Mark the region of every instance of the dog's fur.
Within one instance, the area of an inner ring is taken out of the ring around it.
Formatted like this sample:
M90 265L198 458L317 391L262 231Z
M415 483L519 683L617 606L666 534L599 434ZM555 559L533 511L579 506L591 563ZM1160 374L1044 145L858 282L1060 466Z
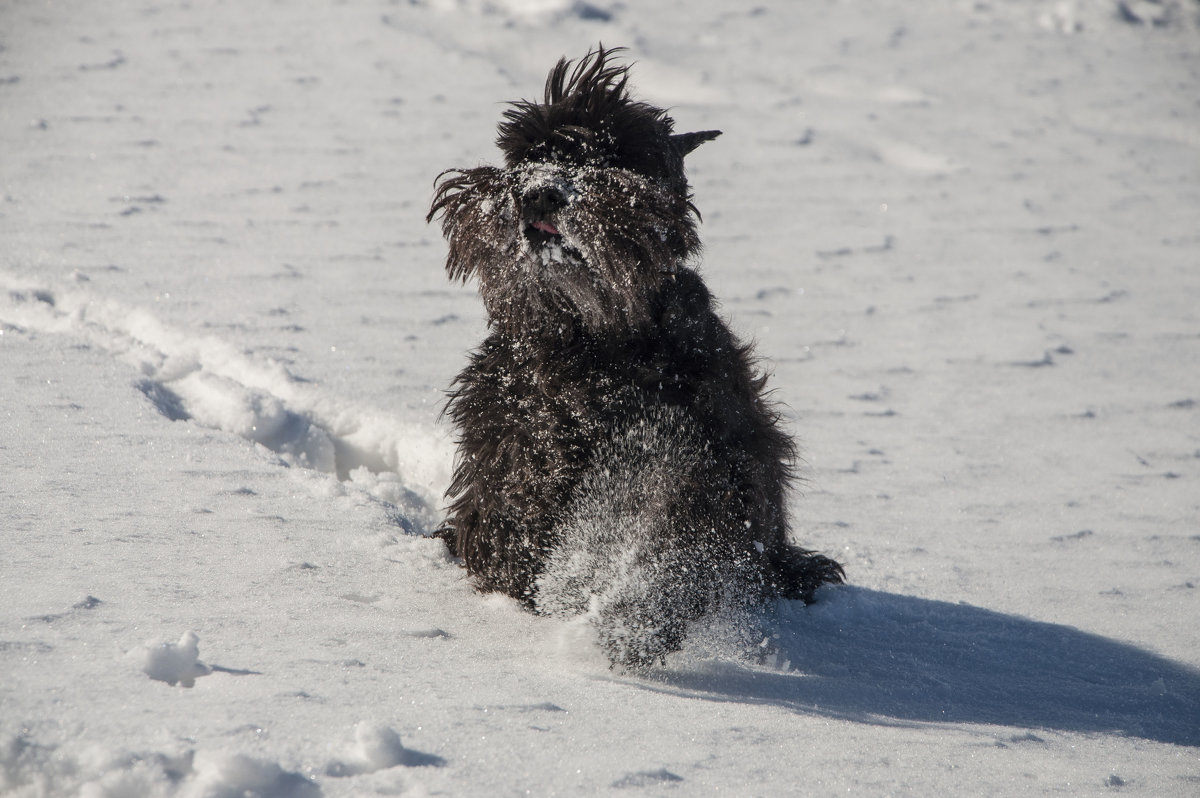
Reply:
M667 112L628 97L628 67L612 63L614 51L600 47L574 64L562 59L549 74L542 102L520 101L505 111L498 138L506 166L446 171L439 177L429 219L439 216L450 247L446 265L451 279L477 279L491 331L457 379L446 408L460 439L447 520L440 533L483 591L501 591L544 613L592 612L603 648L615 666L645 668L681 647L689 623L721 605L749 606L775 596L809 601L818 585L843 580L838 563L790 544L785 501L796 452L767 396L749 347L740 343L714 311L714 301L690 263L701 249L683 157L720 131L676 134Z

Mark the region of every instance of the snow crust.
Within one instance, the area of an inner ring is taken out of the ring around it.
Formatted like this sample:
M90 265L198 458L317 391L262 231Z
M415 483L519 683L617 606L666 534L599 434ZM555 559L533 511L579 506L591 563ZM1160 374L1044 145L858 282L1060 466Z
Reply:
M1200 11L1194 2L809 0L775 4L456 0L243 4L0 2L0 796L15 796L711 795L1195 795L1200 774L1200 489L1200 104ZM446 389L485 330L478 296L443 275L444 242L423 220L438 171L498 160L492 141L503 101L538 95L548 67L599 43L629 46L639 96L670 109L680 130L724 130L687 159L706 248L699 267L740 334L757 342L806 459L792 514L798 540L845 563L850 585L821 591L811 608L782 602L752 621L711 617L664 666L636 679L609 671L586 618L535 617L505 598L477 595L435 538L454 448L438 418Z

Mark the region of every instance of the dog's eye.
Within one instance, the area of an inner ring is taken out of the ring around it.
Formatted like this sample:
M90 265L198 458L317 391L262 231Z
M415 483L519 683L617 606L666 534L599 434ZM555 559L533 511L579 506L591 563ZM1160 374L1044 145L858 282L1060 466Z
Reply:
M591 140L595 138L595 131L585 127L572 125L559 128L557 132L572 140L583 142Z
M554 129L551 135L531 152L532 160L546 160L582 166L602 166L609 165L613 159L611 136L604 132L593 128L573 125L564 125Z

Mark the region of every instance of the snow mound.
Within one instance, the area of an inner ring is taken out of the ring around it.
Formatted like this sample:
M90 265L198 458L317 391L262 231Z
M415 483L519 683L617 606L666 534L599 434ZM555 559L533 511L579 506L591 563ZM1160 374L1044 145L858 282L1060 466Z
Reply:
M284 770L278 763L232 752L186 751L176 754L135 752L95 745L77 753L50 745L41 745L23 734L0 741L0 794L14 798L42 798L46 796L77 795L81 798L261 798L319 798L321 789L301 774Z
M197 752L194 769L180 794L186 798L239 798L244 795L265 798L316 798L322 794L319 787L298 773L286 771L276 763L239 754L222 752Z
M330 761L325 768L325 775L337 778L361 775L398 766L422 766L443 764L443 760L439 757L407 749L402 744L399 734L386 724L365 722L357 723L354 732L355 739L340 758Z
M173 686L177 684L189 688L194 686L196 678L209 675L213 669L199 660L198 636L192 630L184 633L177 643L148 644L144 647L133 651L131 656L140 661L141 670L153 680L165 682Z

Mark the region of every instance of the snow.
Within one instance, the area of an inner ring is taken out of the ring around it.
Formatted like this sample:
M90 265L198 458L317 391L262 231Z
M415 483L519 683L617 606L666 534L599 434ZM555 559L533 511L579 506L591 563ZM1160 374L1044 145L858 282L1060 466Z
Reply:
M1200 783L1200 377L1200 10L1194 2L809 0L778 4L477 1L195 4L11 0L0 5L0 788L2 796L666 795L1195 795ZM445 390L484 330L479 297L443 274L444 243L424 218L438 171L499 160L492 141L504 100L538 96L548 67L597 43L628 46L639 95L671 109L679 130L724 130L688 158L706 249L700 267L735 328L766 357L806 462L792 516L799 540L844 562L850 586L823 590L810 608L784 602L762 618L757 657L743 653L716 619L663 667L639 679L610 671L580 619L534 617L507 599L478 595L434 539L454 449L438 417Z
M398 734L386 725L361 722L354 729L355 740L353 745L348 747L342 758L333 760L326 766L325 773L330 776L338 777L355 776L404 765L443 764L439 757L429 757L423 762L403 747Z
M131 653L131 657L140 663L142 671L152 679L188 688L194 687L196 678L209 675L213 670L199 659L199 639L195 632L189 631L184 633L177 643L148 644L144 647Z

